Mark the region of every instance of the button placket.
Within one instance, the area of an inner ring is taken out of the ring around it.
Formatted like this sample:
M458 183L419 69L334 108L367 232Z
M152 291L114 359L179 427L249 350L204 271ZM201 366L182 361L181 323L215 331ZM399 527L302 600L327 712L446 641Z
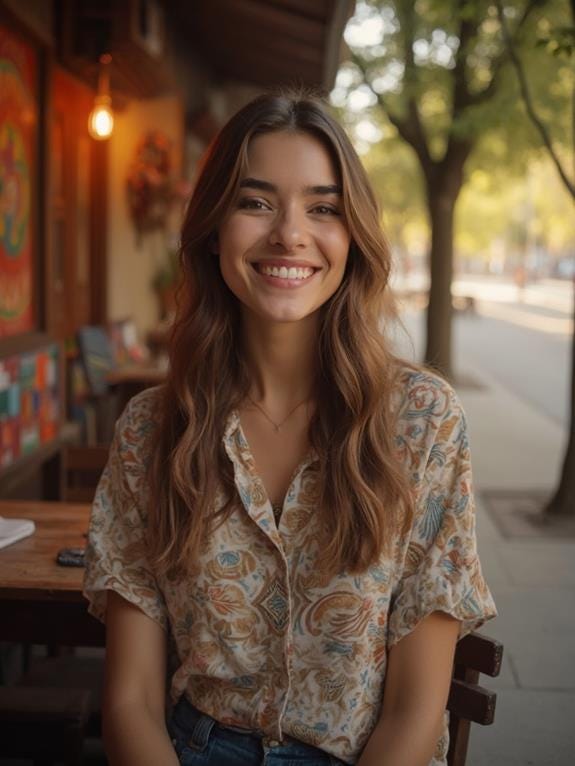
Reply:
M271 749L278 747L282 744L282 742L278 740L272 738L264 737L262 741L263 746Z

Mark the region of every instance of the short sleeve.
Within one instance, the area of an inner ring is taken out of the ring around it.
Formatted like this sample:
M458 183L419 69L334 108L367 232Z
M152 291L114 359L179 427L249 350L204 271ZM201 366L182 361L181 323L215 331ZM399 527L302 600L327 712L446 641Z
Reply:
M145 495L145 469L149 438L150 424L146 397L141 394L130 401L117 423L108 461L99 483L93 504L88 539L84 585L84 596L89 600L89 612L102 621L105 621L107 590L115 591L165 628L167 620L164 598L148 561L145 540L146 515L142 500Z
M434 611L442 611L461 621L460 638L475 629L497 614L493 599L483 577L477 549L469 446L464 412L453 390L442 382L445 403L442 407L442 415L432 429L433 437L430 448L426 453L425 470L417 493L415 512L409 540L404 556L402 573L392 595L389 618L388 647L392 646L413 630L419 622Z

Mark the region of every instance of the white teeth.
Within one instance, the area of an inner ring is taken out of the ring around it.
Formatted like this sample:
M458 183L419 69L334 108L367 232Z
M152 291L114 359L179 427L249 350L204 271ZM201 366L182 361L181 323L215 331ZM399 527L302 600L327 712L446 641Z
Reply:
M314 272L313 268L306 267L302 268L296 267L292 267L288 268L284 266L280 267L261 265L259 269L262 274L278 278L294 280L301 280L306 279L311 276Z

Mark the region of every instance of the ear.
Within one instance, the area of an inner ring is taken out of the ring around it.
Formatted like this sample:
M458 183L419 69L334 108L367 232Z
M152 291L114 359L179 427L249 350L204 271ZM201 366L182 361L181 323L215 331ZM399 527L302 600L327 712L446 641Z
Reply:
M219 255L219 241L217 232L213 232L210 236L208 240L208 247L211 254L215 255Z

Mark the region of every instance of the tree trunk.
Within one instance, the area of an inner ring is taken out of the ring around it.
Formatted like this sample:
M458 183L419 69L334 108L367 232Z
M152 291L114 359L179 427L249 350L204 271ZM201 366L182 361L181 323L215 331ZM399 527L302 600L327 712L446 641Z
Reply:
M544 509L545 515L570 516L575 516L575 300L574 303L574 330L572 336L572 351L571 358L572 362L571 377L571 399L570 428L567 447L563 463L561 476L557 490L547 505Z
M452 188L448 191L433 189L428 182L427 199L431 231L430 272L431 279L427 315L427 340L424 360L426 364L436 369L448 379L453 379L451 344L451 329L452 311L451 288L453 268L454 210L460 188Z
M574 325L572 339L572 351L570 421L567 447L563 462L559 484L554 494L543 510L543 514L549 516L575 516L575 302L574 304ZM553 145L549 127L542 119L534 106L527 78L521 61L514 49L513 44L506 29L504 9L501 2L497 2L497 7L506 45L517 74L523 100L529 118L538 131L549 155L554 163L565 188L575 202L575 179L571 179ZM571 28L575 27L575 0L570 0L571 18ZM575 86L572 95L572 111L575 118ZM575 150L575 119L572 124L574 146ZM572 158L575 159L575 151Z

